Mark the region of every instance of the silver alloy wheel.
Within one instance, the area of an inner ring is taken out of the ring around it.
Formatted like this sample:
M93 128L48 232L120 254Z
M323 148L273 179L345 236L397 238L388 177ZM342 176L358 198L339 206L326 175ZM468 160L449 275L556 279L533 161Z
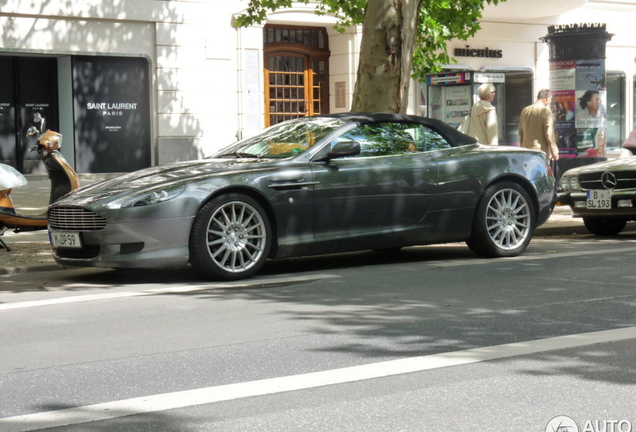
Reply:
M237 201L231 201L220 206L211 217L207 229L207 247L209 255L217 266L226 271L236 273L244 272L256 264L263 255L267 238L265 223L260 213L253 207L245 202Z
M512 189L503 189L495 193L488 203L487 207L486 220L487 231L490 238L495 245L504 250L511 250L520 246L531 234L531 210L529 204L523 195L519 191Z

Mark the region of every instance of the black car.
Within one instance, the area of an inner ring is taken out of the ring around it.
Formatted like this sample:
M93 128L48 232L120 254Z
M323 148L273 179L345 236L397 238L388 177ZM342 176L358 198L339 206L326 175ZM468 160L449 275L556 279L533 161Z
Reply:
M485 257L516 256L525 250L536 227L548 220L554 204L554 179L542 152L512 147L482 145L442 122L421 117L393 114L347 113L302 118L277 124L257 135L222 148L209 158L145 169L81 189L54 203L49 209L50 233L56 262L66 265L122 268L191 265L204 274L217 279L239 279L254 275L267 259L363 250L398 249L405 246L465 241L472 250Z

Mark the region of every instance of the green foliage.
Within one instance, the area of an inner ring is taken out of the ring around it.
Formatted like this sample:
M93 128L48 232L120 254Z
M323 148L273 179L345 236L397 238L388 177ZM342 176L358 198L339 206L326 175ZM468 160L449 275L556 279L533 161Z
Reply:
M419 21L413 58L413 76L421 82L426 74L439 71L442 65L454 62L447 52L447 43L452 39L466 40L475 35L480 28L479 20L482 16L483 7L487 4L497 4L506 0L455 0L451 1L429 0L422 0L419 15Z
M438 71L442 65L454 62L447 50L447 43L454 39L465 40L473 36L480 29L479 20L482 15L483 7L487 4L497 4L507 0L421 0L419 12L419 21L413 58L413 76L417 79L422 80L426 74ZM332 14L338 19L337 30L342 31L349 26L362 23L367 0L298 0L305 4L316 4L318 14ZM248 6L244 14L235 21L237 26L246 26L256 23L260 23L265 19L268 12L292 6L292 0L249 0Z
M296 0L295 3L316 4L318 15L333 15L339 20L335 27L339 31L343 32L346 28L357 24L361 24L364 16L364 11L366 4L366 0ZM282 8L288 8L292 6L292 0L249 0L249 4L243 15L237 18L236 23L237 26L247 26L264 21L268 12L272 12Z

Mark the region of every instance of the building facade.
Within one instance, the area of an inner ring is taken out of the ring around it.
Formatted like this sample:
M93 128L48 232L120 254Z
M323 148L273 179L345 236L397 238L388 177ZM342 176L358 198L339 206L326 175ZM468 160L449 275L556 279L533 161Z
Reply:
M248 2L240 0L126 0L118 3L92 0L72 4L59 0L10 1L0 3L0 24L4 33L0 45L0 162L13 165L27 174L43 169L28 151L30 143L24 132L32 125L35 112L44 116L47 128L59 130L64 136L63 153L79 173L120 172L210 155L214 150L279 121L296 116L349 111L355 81L362 28L351 28L342 34L333 30L334 18L315 15L313 6L301 4L270 14L262 25L239 29L233 24ZM607 146L616 148L634 127L636 35L632 25L636 16L636 1L616 0L510 1L486 8L480 32L470 41L453 41L447 46L458 62L445 69L471 71L505 77L498 108L504 144L514 145L519 111L534 100L537 89L550 86L548 46L541 40L552 25L579 23L605 23L613 36L607 44L606 73L607 100ZM412 114L430 114L427 83L412 82L409 110Z

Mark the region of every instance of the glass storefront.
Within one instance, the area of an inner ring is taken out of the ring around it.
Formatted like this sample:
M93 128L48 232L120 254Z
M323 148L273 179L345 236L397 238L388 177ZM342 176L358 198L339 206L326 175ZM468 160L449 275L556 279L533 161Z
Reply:
M46 119L45 127L52 130L59 130L57 72L56 59L40 57L35 58L23 57L0 57L0 75L2 82L0 97L2 130L0 134L0 163L8 164L26 174L47 172L37 154L29 151L35 141L35 137L27 137L26 132L32 125L40 128L39 121L36 125L33 120L36 112Z
M607 71L606 76L607 104L606 146L608 152L615 151L620 151L621 146L625 139L625 110L626 106L625 102L626 90L626 76L624 72Z
M481 83L490 82L495 86L496 96L492 103L497 111L499 134L499 144L519 146L518 128L520 115L522 109L534 102L533 87L533 72L529 69L501 68L485 68L480 71L471 72L463 70L464 74L471 74L475 79L466 97L468 99L465 106L460 110L456 104L452 105L453 109L440 115L438 105L442 104L442 111L451 101L462 99L457 97L451 98L442 96L440 88L438 92L430 92L430 87L420 83L421 92L420 97L420 115L441 119L452 126L456 126L473 104L478 100L477 89ZM447 73L462 73L462 71L452 70L448 70ZM432 99L444 100L444 103ZM456 111L458 115L453 116ZM438 97L436 93L440 93Z
M29 151L35 140L36 136L26 137L26 130L34 124L34 114L39 113L45 120L44 128L60 131L61 116L69 118L62 151L74 150L67 159L78 173L128 172L151 166L150 79L150 68L148 59L137 57L75 56L42 56L38 57L16 56L0 56L0 163L10 165L25 174L46 173L45 169L37 154ZM67 62L73 67L63 68ZM71 84L64 86L65 81Z

